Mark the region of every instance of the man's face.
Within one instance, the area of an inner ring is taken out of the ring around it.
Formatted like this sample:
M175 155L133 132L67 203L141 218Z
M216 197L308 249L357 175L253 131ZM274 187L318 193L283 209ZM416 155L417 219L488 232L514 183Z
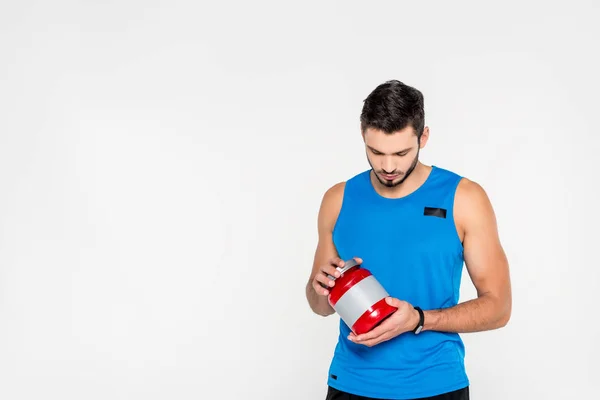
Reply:
M426 127L420 141L419 141L412 127L409 126L392 134L387 134L380 130L368 128L363 135L366 148L367 159L379 182L386 187L394 187L404 182L412 172L417 165L420 147L424 147L429 133Z

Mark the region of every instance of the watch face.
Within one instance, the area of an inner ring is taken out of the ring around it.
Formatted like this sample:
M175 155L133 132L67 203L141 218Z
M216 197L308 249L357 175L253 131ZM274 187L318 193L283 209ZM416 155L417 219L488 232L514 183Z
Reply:
M419 326L415 332L415 334L419 334L421 331L423 327L421 326Z

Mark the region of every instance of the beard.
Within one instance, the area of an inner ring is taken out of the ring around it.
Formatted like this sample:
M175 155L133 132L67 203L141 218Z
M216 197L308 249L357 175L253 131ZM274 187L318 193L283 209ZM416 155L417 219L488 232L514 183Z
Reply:
M410 175L414 170L418 162L419 153L420 148L410 166L406 172L396 171L392 171L390 172L381 170L377 171L373 166L368 156L367 157L368 162L372 169L376 178L383 186L391 188L391 187L395 187L403 183ZM381 178L379 174L387 174L392 175L399 174L400 176L394 180L390 181Z

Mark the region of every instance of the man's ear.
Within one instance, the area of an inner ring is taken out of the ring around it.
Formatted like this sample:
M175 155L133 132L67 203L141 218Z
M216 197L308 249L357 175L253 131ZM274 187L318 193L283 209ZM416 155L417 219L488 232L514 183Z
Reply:
M421 149L425 147L429 138L429 127L425 126L422 134L420 138L420 147Z

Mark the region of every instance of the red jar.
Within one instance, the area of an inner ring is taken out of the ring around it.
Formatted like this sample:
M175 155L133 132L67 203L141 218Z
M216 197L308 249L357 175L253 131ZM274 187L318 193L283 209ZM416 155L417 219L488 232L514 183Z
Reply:
M340 278L329 277L335 280L335 285L331 289L328 297L329 303L340 317L355 334L362 334L370 331L398 309L389 305L384 299L390 295L368 270L360 266L354 259L346 262L344 268L338 268L341 274Z

